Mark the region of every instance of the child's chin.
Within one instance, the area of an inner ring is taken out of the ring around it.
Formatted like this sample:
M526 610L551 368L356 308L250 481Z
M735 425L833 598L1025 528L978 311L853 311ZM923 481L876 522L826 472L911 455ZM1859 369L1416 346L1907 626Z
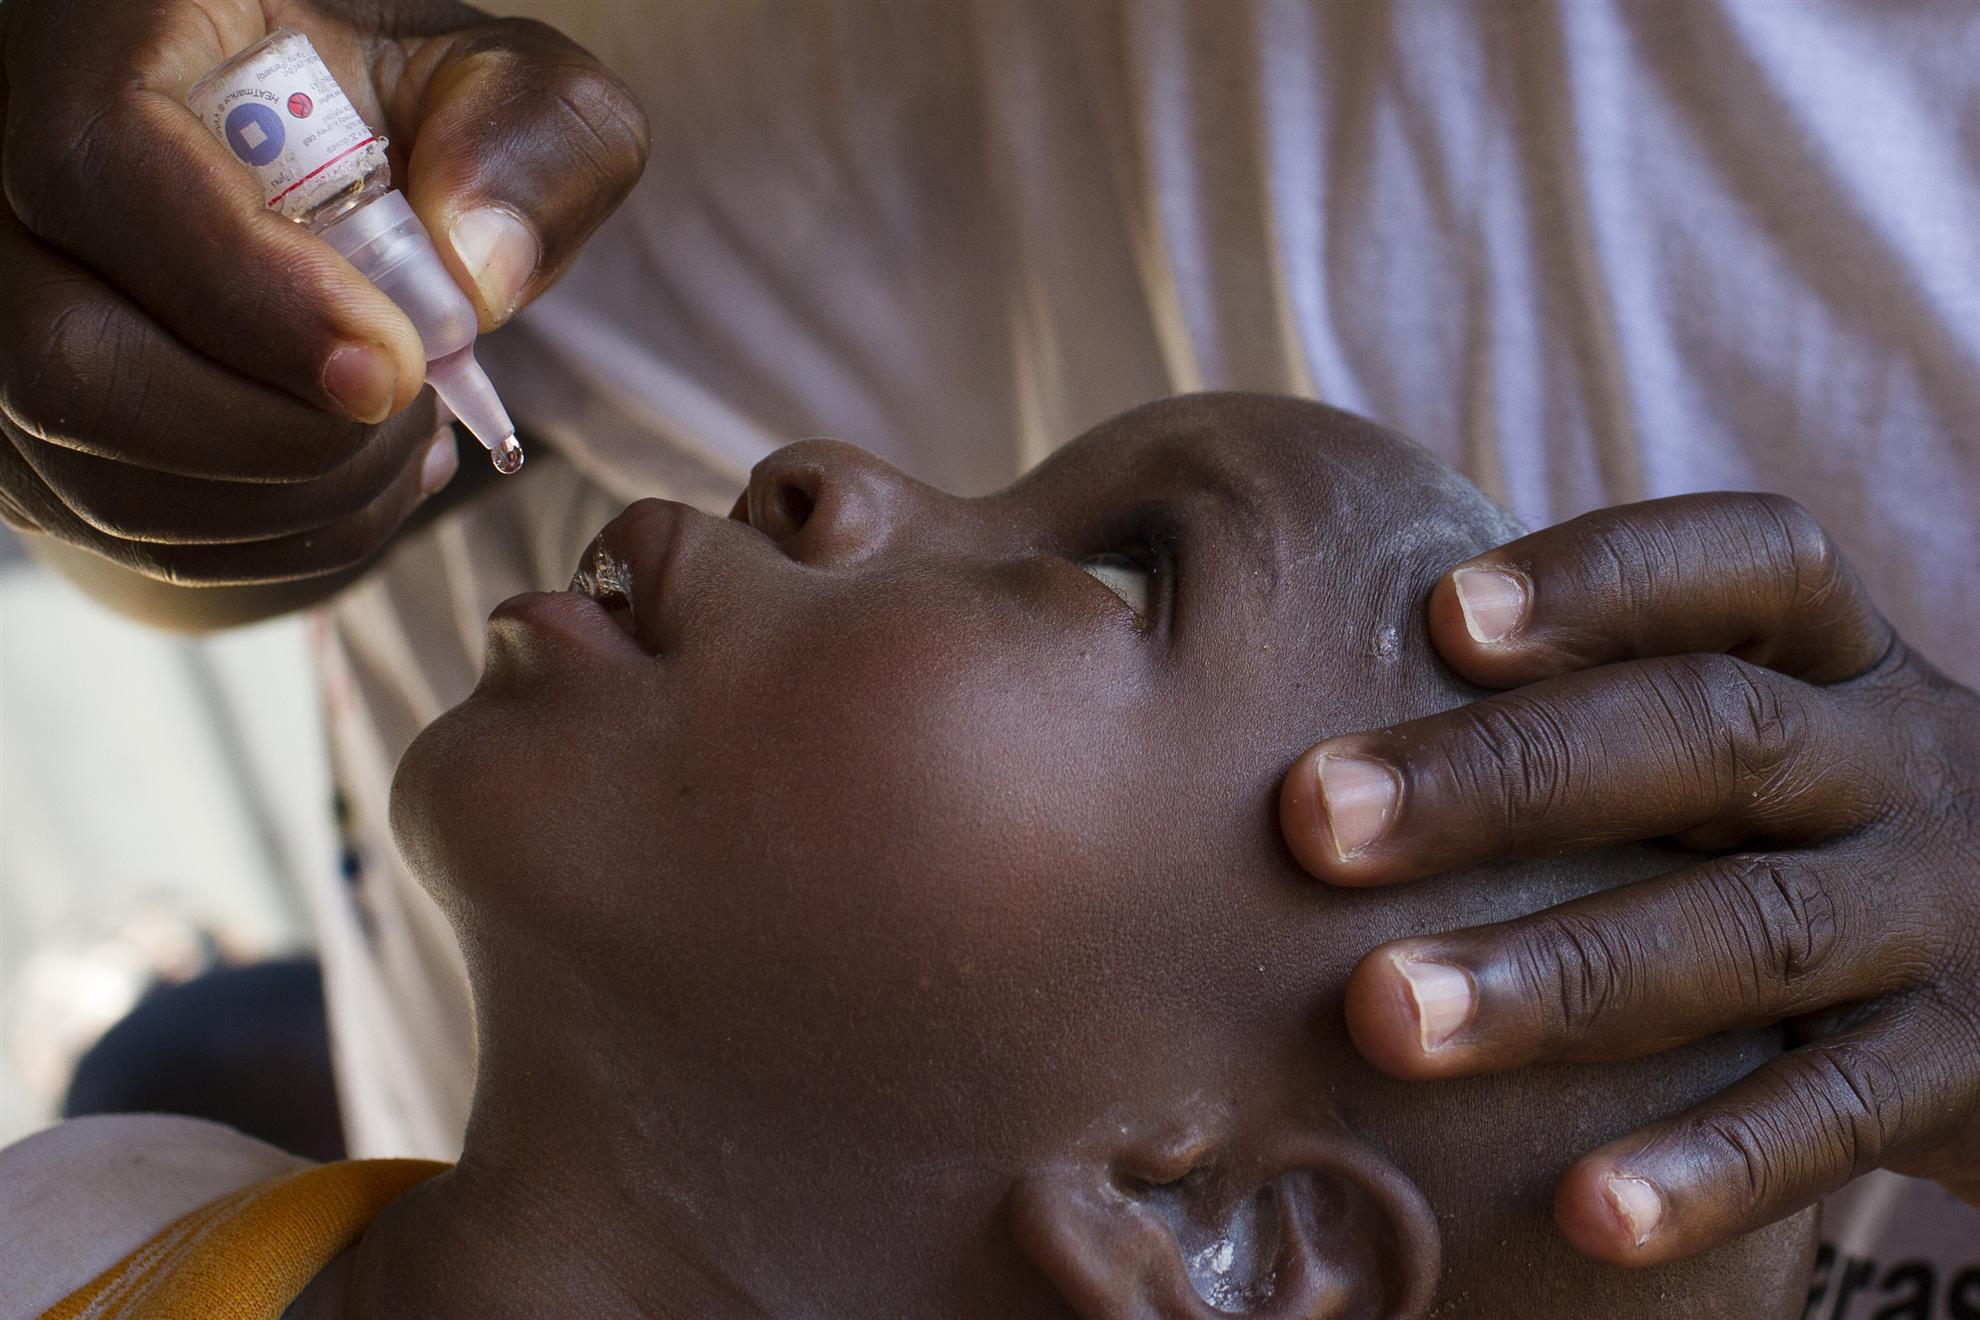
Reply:
M516 740L505 737L501 703L477 690L424 728L401 756L390 789L390 827L401 854L423 883L432 884L431 868L442 863L450 852L449 839L467 832L503 833L502 824L514 817L510 796L516 791L499 769L505 742L512 751Z

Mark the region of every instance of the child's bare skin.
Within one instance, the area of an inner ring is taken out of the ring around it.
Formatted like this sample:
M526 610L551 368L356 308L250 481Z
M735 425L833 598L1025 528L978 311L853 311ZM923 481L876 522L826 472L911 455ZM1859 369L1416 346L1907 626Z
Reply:
M613 611L582 595L525 596L498 612L481 686L417 741L400 768L393 813L402 844L453 919L474 978L482 1051L475 1111L459 1167L399 1201L299 1308L355 1315L1214 1316L1214 1305L1270 1316L1784 1316L1798 1311L1813 1227L1806 1214L1686 1263L1626 1273L1577 1257L1552 1225L1553 1185L1578 1152L1715 1090L1779 1050L1775 1033L1728 1034L1651 1060L1422 1086L1389 1080L1360 1060L1343 1027L1342 994L1357 958L1383 940L1513 915L1667 868L1667 856L1629 848L1370 893L1314 886L1280 843L1274 802L1286 766L1317 738L1451 708L1474 694L1429 658L1422 602L1442 570L1516 530L1470 486L1405 443L1347 415L1293 400L1207 395L1139 409L1098 429L1004 494L972 502L941 495L842 444L793 445L760 466L732 522L649 500L612 522L580 568Z

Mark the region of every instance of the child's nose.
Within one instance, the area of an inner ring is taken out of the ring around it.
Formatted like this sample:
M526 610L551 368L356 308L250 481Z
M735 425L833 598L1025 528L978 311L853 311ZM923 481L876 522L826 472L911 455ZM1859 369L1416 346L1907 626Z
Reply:
M849 566L871 558L886 548L919 495L929 492L890 464L850 444L829 440L808 440L789 445L758 463L736 511L800 562L822 567Z

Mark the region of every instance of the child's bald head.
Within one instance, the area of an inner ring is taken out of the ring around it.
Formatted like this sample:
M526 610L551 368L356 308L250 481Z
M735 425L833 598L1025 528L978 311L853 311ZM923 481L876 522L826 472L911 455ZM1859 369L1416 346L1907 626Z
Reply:
M975 502L941 496L845 445L794 445L760 466L735 523L642 502L607 528L587 566L596 595L630 603L631 636L587 598L530 597L498 619L484 683L409 752L395 800L402 838L454 915L475 974L486 1058L468 1160L559 1105L624 1132L679 1233L770 1313L1125 1313L1211 1305L1281 1315L1386 1314L1426 1302L1441 1239L1454 1314L1495 1314L1495 1265L1517 1269L1518 1314L1633 1313L1634 1299L1766 1286L1729 1255L1630 1279L1575 1260L1546 1224L1552 1181L1577 1152L1711 1090L1765 1055L1767 1040L1731 1040L1631 1067L1559 1069L1495 1081L1404 1087L1362 1064L1341 1027L1341 989L1361 952L1398 936L1509 916L1657 869L1653 857L1620 852L1373 893L1332 891L1305 879L1278 841L1273 804L1284 768L1317 738L1425 714L1473 696L1436 664L1422 635L1422 601L1442 570L1517 531L1472 487L1407 443L1341 413L1298 401L1221 394L1154 404L1101 426L1006 492ZM490 824L461 787L492 775L524 786L506 824Z

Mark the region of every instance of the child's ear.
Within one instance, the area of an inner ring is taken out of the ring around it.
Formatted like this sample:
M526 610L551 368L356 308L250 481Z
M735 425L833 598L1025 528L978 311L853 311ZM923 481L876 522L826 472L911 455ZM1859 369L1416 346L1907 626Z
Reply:
M1269 1148L1247 1153L1197 1142L1147 1143L1035 1170L1022 1179L1012 1195L1012 1229L1019 1247L1083 1318L1171 1317L1212 1320L1236 1314L1272 1320L1399 1320L1426 1314L1434 1296L1441 1244L1433 1215L1414 1183L1367 1146L1337 1130L1322 1134L1303 1133Z

